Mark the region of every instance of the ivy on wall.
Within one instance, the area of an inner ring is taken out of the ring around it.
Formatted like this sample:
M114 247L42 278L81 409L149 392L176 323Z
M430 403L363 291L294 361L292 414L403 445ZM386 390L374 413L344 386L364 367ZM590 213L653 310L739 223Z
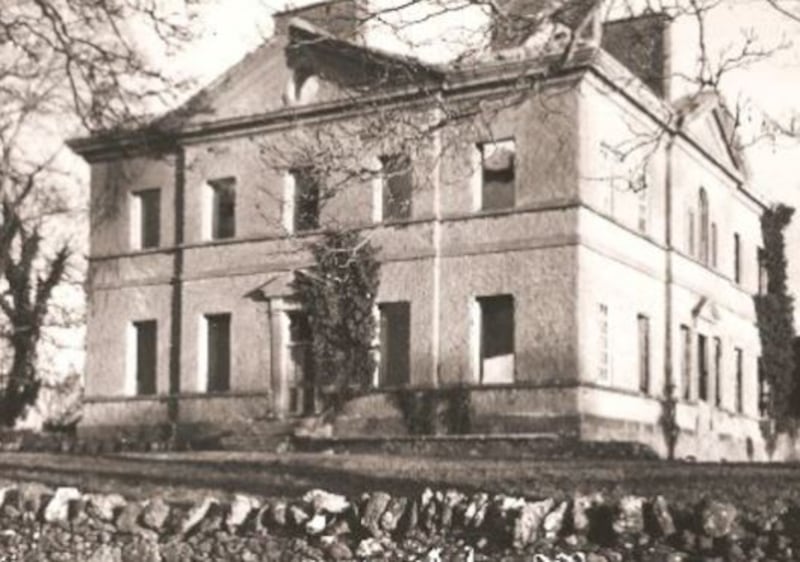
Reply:
M767 275L766 289L754 297L762 351L760 375L771 389L767 403L763 405L768 416L779 421L800 415L793 346L795 331L793 323L793 297L788 293L787 278L787 261L785 247L784 231L791 221L795 209L784 205L777 205L763 212L761 225L764 248L760 258Z
M376 366L373 350L376 328L374 310L379 281L379 263L377 259L377 249L356 231L331 231L323 233L309 248L314 262L309 268L296 271L291 285L308 319L311 332L311 353L317 385L334 390L329 395L333 403L325 404L337 411L344 401L370 386Z

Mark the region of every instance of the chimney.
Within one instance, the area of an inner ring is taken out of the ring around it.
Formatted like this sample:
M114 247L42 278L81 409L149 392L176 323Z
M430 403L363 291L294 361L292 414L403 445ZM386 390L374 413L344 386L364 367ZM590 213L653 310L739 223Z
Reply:
M670 17L662 13L652 13L628 18L603 22L601 47L615 58L661 97L670 99L671 95Z
M367 18L367 8L364 0L326 0L297 8L284 10L273 15L275 35L285 35L290 21L294 18L302 19L338 38L351 41L358 40L363 34L361 29Z

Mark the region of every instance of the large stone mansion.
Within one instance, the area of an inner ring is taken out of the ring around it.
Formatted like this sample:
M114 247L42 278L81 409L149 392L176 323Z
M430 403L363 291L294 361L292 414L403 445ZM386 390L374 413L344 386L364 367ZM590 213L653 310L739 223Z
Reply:
M71 141L71 146L91 164L90 298L84 431L152 425L209 423L232 427L308 414L315 404L307 321L290 294L293 271L310 264L305 245L327 226L358 228L380 249L380 364L373 392L348 409L341 435L401 430L388 396L394 388L462 385L470 389L476 433L570 433L583 439L640 441L664 454L661 420L666 387L677 397L678 455L730 460L762 455L758 370L760 347L753 298L764 279L759 264L760 218L766 203L752 188L718 97L679 86L674 66L686 58L687 44L669 19L658 15L603 22L590 2L548 14L552 41L497 30L482 56L455 64L433 65L368 46L358 35L358 0L336 0L276 14L274 36L187 104L149 129ZM327 192L307 169L318 165L312 155L324 159L339 189ZM327 148L314 153L311 138ZM345 174L354 167L371 173Z

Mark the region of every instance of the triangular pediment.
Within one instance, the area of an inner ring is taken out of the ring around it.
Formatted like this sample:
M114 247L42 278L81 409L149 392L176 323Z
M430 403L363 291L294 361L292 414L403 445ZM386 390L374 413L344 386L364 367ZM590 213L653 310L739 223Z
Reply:
M693 317L697 320L701 320L713 324L718 322L721 317L719 308L714 301L706 297L702 297L692 310Z
M292 19L284 33L269 40L227 71L178 110L166 117L163 121L171 125L184 126L258 115L291 107L343 99L352 94L352 90L368 85L371 91L383 85L390 86L405 82L416 82L438 75L438 71L411 58L380 51L349 40L336 37L301 19Z
M737 140L734 127L728 123L729 119L718 98L713 95L699 97L700 98L685 106L689 110L684 115L683 129L698 145L719 163L732 171L745 174L742 157L737 146Z

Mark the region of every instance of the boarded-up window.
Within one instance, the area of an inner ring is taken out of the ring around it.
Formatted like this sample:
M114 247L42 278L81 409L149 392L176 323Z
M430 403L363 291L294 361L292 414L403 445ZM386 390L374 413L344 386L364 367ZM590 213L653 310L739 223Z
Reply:
M709 373L708 371L708 360L707 337L702 334L698 334L697 339L698 346L697 351L698 373L698 399L702 401L708 401L708 396Z
M320 194L320 190L318 181L311 168L300 168L291 172L294 181L293 206L294 211L293 222L293 228L295 232L299 232L313 230L319 228Z
M514 140L485 143L480 145L482 169L481 204L480 208L484 210L513 208L515 204L515 171L516 149Z
M235 237L235 190L236 182L235 178L230 177L214 180L208 182L211 189L212 202L211 205L211 235L212 239L223 239Z
M743 361L743 350L740 348L735 348L736 379L735 408L738 413L743 413L743 369L744 368Z
M715 386L715 404L718 408L722 403L722 382L723 378L722 373L722 345L720 337L714 337L714 364Z
M598 377L601 382L608 382L610 379L611 366L610 347L609 318L609 310L608 305L601 303L598 306L598 315L597 319L598 325Z
M410 306L408 302L394 302L379 304L380 318L380 359L379 382L380 386L398 386L407 384L410 380Z
M312 340L312 332L307 314L301 311L290 311L288 315L289 326L287 348L288 353L287 378L289 389L289 409L292 413L301 415L315 413L317 408L317 395L316 380L311 348Z
M689 326L680 326L681 338L681 355L682 359L681 368L681 375L682 395L685 400L691 399L691 372L692 368L691 357L691 332Z
M136 379L136 395L152 395L156 393L157 346L157 324L155 320L133 322L135 335L136 355L135 375Z
M403 155L381 156L382 174L382 220L397 220L410 218L412 209L413 174L410 157Z
M639 315L637 320L638 324L639 354L638 352L639 362L639 390L643 393L647 394L650 390L650 329L649 318L644 315Z
M484 384L509 383L514 381L515 359L515 348L514 303L512 295L497 295L478 298L480 317L480 382Z
M734 265L734 281L737 283L741 283L742 278L741 261L741 241L739 233L734 233L734 253L733 257Z
M136 249L145 249L158 247L160 243L160 189L148 189L134 193L134 201L133 218L135 231L134 236L134 245Z
M207 392L224 392L230 390L230 361L231 353L230 322L231 318L230 314L205 315L207 336Z

